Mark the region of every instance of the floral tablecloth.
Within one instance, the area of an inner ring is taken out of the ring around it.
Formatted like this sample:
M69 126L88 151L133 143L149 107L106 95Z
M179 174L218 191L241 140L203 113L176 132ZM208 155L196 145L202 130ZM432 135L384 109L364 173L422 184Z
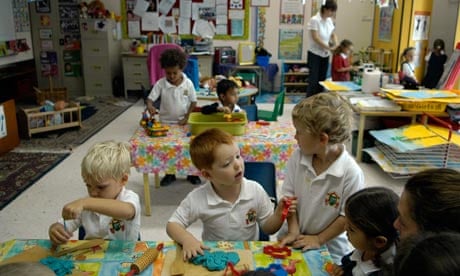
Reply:
M145 173L175 173L180 176L193 175L197 175L198 171L193 165L191 161L189 151L190 135L188 126L171 125L168 134L164 137L149 137L142 127L138 128L130 140L132 147L132 157L133 163L138 172ZM295 130L292 123L280 122L271 122L268 126L260 125L255 122L249 122L243 136L234 136L241 150L241 154L245 161L270 161L274 163L276 167L278 179L284 179L287 161L293 152L297 147L297 143L294 138Z

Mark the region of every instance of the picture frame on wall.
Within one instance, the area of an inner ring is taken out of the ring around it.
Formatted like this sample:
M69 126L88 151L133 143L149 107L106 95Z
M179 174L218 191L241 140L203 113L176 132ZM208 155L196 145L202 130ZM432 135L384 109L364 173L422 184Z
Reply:
M39 13L50 13L51 11L51 9L50 4L51 6L50 0L37 0L36 5L36 12Z
M240 42L238 46L238 61L239 65L253 65L255 61L255 50L256 46L255 42Z
M269 7L270 5L270 0L251 0L251 6L254 7Z

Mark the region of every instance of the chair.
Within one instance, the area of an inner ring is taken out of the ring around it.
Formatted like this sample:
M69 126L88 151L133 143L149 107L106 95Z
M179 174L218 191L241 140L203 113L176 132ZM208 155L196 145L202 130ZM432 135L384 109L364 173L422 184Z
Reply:
M244 176L248 179L256 181L261 184L264 189L267 193L271 200L274 201L276 207L277 200L276 189L276 170L275 165L271 162L257 162L245 161L245 169ZM264 241L269 241L269 236L260 229L259 232L259 240Z
M242 105L241 107L246 113L248 121L257 121L258 119L257 113L258 113L257 109L257 105L253 104L249 104L251 105Z
M278 95L276 98L274 105L274 110L272 111L262 110L258 110L258 118L259 120L272 121L277 121L277 116L282 115L284 108L284 104L285 92L283 89Z
M183 71L192 82L196 91L199 91L200 87L199 74L199 64L197 59L195 58L189 57L187 61L187 64Z
M164 71L161 67L161 65L159 61L161 55L164 50L169 49L174 49L174 48L178 49L183 50L182 47L174 43L165 43L163 44L157 44L153 45L149 51L148 57L147 60L147 65L149 76L150 84L153 86L160 79L165 75Z

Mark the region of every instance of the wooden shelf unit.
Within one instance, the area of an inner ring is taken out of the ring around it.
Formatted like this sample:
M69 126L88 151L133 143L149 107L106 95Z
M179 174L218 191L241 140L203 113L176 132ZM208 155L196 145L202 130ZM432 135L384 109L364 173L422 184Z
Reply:
M282 76L281 80L283 89L285 88L286 94L294 95L299 94L303 95L306 94L308 83L308 78L309 72L300 72L299 70L302 68L306 68L307 64L304 62L282 62Z

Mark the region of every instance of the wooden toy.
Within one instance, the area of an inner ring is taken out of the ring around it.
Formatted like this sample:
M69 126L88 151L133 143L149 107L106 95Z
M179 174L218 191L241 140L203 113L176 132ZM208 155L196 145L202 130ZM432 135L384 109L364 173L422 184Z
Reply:
M131 266L131 270L125 275L130 276L137 274L138 274L144 270L151 264L155 261L163 247L163 243L159 243L156 248L150 248L144 252L142 256L137 259Z

